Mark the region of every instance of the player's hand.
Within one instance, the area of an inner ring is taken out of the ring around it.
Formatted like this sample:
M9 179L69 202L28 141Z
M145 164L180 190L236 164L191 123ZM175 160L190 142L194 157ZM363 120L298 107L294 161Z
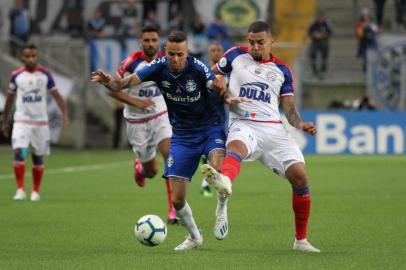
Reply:
M91 73L91 79L90 77L91 82L97 82L101 84L105 85L109 83L112 77L110 74L106 73L102 70L98 70L96 71Z
M152 111L155 107L155 102L150 99L143 100L137 99L136 102L136 106L139 108L146 110L148 113L148 111Z
M4 122L2 125L2 132L4 136L4 137L8 138L9 134L9 127L7 122Z
M211 86L213 89L217 91L219 96L222 97L224 96L227 90L227 88L225 80L223 75L216 75L216 78L213 82Z
M315 123L309 122L303 122L299 124L299 129L306 133L311 135L315 135L317 133L317 129L315 125L313 124Z
M226 97L224 101L227 104L231 105L235 104L248 102L252 102L252 99L247 98L243 97Z

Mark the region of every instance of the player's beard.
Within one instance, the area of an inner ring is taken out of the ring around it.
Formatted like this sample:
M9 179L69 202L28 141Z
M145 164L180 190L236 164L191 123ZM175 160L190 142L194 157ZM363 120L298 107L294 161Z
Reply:
M146 55L146 56L151 57L155 56L155 54L156 54L158 50L156 48L152 47L149 47L144 50L144 51Z
M254 55L253 58L255 61L261 61L262 59L262 55Z

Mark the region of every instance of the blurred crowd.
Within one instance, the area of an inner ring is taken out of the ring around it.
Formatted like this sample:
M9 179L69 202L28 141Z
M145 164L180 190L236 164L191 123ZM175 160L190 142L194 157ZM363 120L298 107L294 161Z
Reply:
M174 30L180 30L188 32L192 37L192 45L191 52L194 56L201 57L206 50L209 44L215 42L222 44L225 49L231 47L227 26L219 15L209 24L204 24L200 15L196 12L186 20L184 17L186 10L183 6L185 1L179 0L168 0L168 21L164 22L158 19L158 4L159 0L128 0L104 1L94 10L89 18L85 18L84 13L84 4L85 0L65 0L63 6L52 25L52 28L48 34L56 34L60 33L69 35L73 38L85 38L89 39L100 38L116 38L122 40L129 38L135 38L139 37L141 29L146 26L152 25L158 28L163 36ZM10 22L10 52L13 56L17 56L20 46L27 42L32 34L44 34L39 25L30 18L30 14L26 6L26 1L22 0L14 0L14 6L11 10L7 11ZM0 9L0 28L5 16ZM64 17L67 23L62 23Z

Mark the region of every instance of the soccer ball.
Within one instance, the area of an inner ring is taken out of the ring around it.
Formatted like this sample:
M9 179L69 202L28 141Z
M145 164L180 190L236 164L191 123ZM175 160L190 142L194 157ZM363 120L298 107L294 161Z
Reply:
M141 217L136 224L134 229L136 238L144 245L149 246L155 246L161 244L165 240L167 233L167 227L160 217L155 215L146 215Z

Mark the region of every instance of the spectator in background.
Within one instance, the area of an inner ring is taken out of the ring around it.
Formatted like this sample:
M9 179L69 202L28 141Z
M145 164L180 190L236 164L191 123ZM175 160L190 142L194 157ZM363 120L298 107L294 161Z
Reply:
M205 32L205 28L206 28L203 22L202 21L201 17L199 14L195 14L195 16L193 16L192 22L190 26L190 30L192 31L193 35L203 35Z
M366 94L365 94L361 97L360 102L358 108L358 110L376 110L377 108L371 97Z
M213 22L209 25L207 35L209 40L222 40L228 37L228 31L227 27L223 21L220 15L217 15L214 22Z
M122 14L121 23L119 31L119 35L123 38L130 37L134 37L139 33L141 20L141 15L139 11L137 9L136 4L137 4L135 0L126 0L123 5L122 10Z
M157 29L158 29L159 32L161 28L159 23L157 20L157 15L156 10L151 9L149 10L148 11L146 17L143 21L142 26L143 28L148 27L153 27Z
M228 37L228 30L226 25L223 21L220 15L216 15L215 21L210 24L207 31L207 36L208 38L211 43L216 42L220 43L224 49L225 50L229 49L231 47L231 43Z
M310 57L313 74L320 79L323 79L324 75L327 70L327 65L329 49L329 40L332 33L332 28L326 17L323 13L319 13L315 21L311 24L309 28L308 33L311 39L310 52ZM319 53L321 56L321 65L319 69L317 61L317 56Z
M379 29L380 28L383 26L384 11L384 8L386 0L374 0L374 7L375 15Z
M102 36L103 36L103 31L106 25L106 21L105 18L103 18L101 11L98 9L96 9L93 14L93 17L88 21L87 26L88 35L92 38L98 38Z
M189 34L189 51L190 55L199 59L202 60L204 56L204 54L207 48L207 40L205 34L205 25L202 23L201 18L199 14L195 14L191 23L189 27L191 34L190 36Z
M369 13L368 9L363 9L361 15L360 19L357 21L355 30L358 41L358 47L357 56L363 60L362 68L363 66L363 71L366 71L366 65L367 49L377 49L377 43L376 36L377 38L378 29L377 25L373 22Z
M405 20L406 8L406 0L394 0L395 4L395 9L396 15L395 13L396 26L399 30L402 29L406 28Z
M21 0L15 0L15 6L11 9L9 14L10 24L10 54L15 57L18 57L19 52L20 52L23 45L28 41L30 34L30 29L31 27L29 13L27 9L23 5Z
M169 23L168 28L168 33L172 32L173 31L184 31L184 21L183 16L181 13L177 13Z
M82 0L68 0L66 15L67 15L67 23L68 25L67 30L69 34L73 37L83 37L84 33L84 22L83 15L84 5L84 1Z

